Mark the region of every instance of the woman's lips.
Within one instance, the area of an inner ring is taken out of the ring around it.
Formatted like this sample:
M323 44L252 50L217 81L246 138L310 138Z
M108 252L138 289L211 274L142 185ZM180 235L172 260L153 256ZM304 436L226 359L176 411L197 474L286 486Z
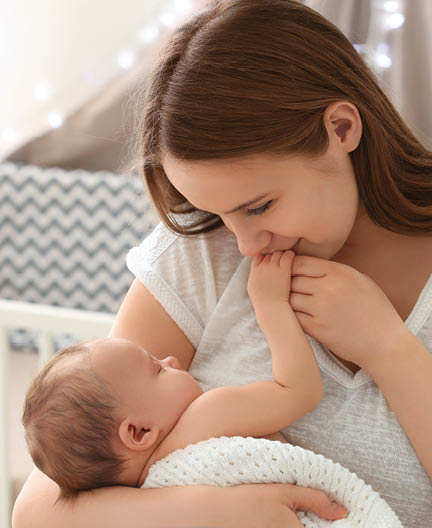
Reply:
M265 251L260 252L264 255L272 254L273 252L278 251L292 250L296 255L299 253L299 245L302 239L301 238L297 240L297 241L291 248L285 249L286 248L280 249L277 248L273 249L268 249Z

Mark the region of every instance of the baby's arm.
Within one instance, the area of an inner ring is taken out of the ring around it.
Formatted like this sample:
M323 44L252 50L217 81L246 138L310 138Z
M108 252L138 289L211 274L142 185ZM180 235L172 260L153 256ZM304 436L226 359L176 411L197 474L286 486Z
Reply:
M268 342L272 355L273 375L276 382L290 391L291 396L295 397L296 393L307 400L298 402L299 408L304 404L308 407L308 399L318 403L322 395L322 382L318 366L310 345L289 303L289 298L291 287L291 267L295 255L291 250L286 251L277 251L271 254L258 256L253 259L248 285L248 292L255 309L257 320Z
M184 412L174 428L164 441L167 452L213 437L228 436L243 436L262 437L284 428L301 418L318 404L322 395L322 383L320 373L314 355L289 303L289 298L291 279L291 266L294 254L290 251L254 258L248 285L248 290L255 308L258 321L269 343L272 355L274 380L254 383L238 387L222 387L208 391L194 400Z

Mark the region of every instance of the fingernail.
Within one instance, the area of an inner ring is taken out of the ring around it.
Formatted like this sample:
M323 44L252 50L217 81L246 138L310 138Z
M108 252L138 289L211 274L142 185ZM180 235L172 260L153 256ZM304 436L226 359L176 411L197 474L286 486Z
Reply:
M347 517L348 513L346 509L342 506L335 502L332 502L332 505L334 513L339 516Z

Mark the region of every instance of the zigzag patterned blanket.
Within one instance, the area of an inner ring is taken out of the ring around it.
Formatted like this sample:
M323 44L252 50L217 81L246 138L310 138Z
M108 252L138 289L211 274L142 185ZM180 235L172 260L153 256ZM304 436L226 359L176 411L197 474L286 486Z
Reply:
M152 465L142 488L154 488L184 485L198 485L229 486L248 483L292 483L325 491L331 499L343 504L349 511L348 517L337 521L324 520L312 512L299 512L298 516L306 528L403 528L401 523L389 505L368 485L355 474L340 465L323 456L293 445L265 439L234 437L219 437L193 444L172 453Z
M157 223L152 212L149 199L139 178L131 175L117 175L107 171L89 172L82 170L65 170L55 167L43 168L32 165L0 163L0 298L45 304L69 308L115 313L131 282L131 275L124 262L128 250L141 242ZM9 334L12 347L38 348L38 334L15 329ZM60 348L74 341L79 337L54 335L55 348Z
M40 303L79 309L116 313L119 303L130 285L131 276L124 263L127 251L142 240L152 229L155 224L148 199L143 195L145 191L139 178L116 175L107 171L89 172L81 170L68 171L57 168L47 168L9 163L0 163L0 270L0 297L19 301Z

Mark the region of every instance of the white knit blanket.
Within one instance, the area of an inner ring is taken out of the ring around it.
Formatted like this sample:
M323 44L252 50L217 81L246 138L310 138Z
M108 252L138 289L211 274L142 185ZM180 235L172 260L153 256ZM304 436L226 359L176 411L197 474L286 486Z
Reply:
M396 515L383 498L355 474L340 465L323 456L293 445L265 439L234 437L220 437L202 441L171 453L151 466L142 488L156 488L183 485L200 485L227 486L250 483L292 483L325 491L331 499L345 506L349 512L348 518L335 521L325 520L311 512L299 512L298 515L305 528L404 528Z

